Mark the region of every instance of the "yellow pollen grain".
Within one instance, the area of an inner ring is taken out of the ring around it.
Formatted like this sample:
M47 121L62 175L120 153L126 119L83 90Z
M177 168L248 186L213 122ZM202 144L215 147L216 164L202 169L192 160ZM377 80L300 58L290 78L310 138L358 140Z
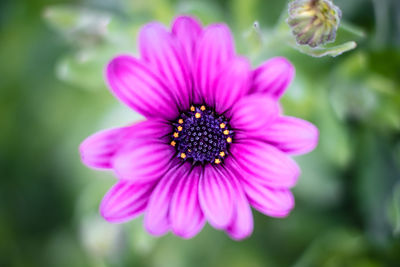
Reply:
M184 159L186 158L186 154L185 153L181 153L180 156L183 160Z
M179 119L178 122L179 124L183 124L184 120L183 122L183 119Z
M200 107L202 108L199 108L203 111L207 109L206 108L203 104L203 106Z
M215 164L220 164L221 162L221 160L217 158L216 160L215 158Z
M197 119L201 117L201 114L197 112L195 115L195 116Z
M225 155L225 152L223 151L222 151L218 154L222 157L226 156Z
M228 135L229 134L229 130L225 130L223 131L224 135Z
M220 129L221 127L222 129L226 127L227 126L223 123L221 123L220 125Z
M189 149L188 148L188 152L191 152L193 150Z
M193 106L191 106L190 109L191 111L195 111L195 107Z
M183 127L182 129L182 126L179 126L177 127L178 131L182 131Z
M173 134L174 138L178 138L179 137L179 133L176 132Z
M175 141L171 141L170 145L171 143L171 146L175 146L176 144L176 142Z
M229 143L233 142L232 141L232 138L230 137L229 137L225 140Z

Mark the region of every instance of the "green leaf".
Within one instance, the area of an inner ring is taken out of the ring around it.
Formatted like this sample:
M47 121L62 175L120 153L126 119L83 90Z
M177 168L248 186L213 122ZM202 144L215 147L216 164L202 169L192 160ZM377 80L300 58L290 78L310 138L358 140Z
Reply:
M101 54L97 51L91 50L93 51L79 51L78 53L70 54L65 55L57 64L56 69L56 73L57 77L61 80L69 83L76 86L90 90L104 88L104 81L102 76L104 67L111 56L107 50L103 50Z
M388 214L389 220L393 228L393 234L398 237L400 236L400 182L394 187L393 192L393 194L390 200L388 207Z
M331 47L317 48L311 48L307 46L299 45L294 45L293 47L303 53L314 57L321 57L328 56L335 57L340 55L351 50L355 49L357 45L355 41L350 41L343 44Z
M53 29L62 34L69 40L74 43L78 42L79 44L96 43L104 38L103 37L107 34L107 27L111 20L111 15L105 12L95 10L71 5L54 5L46 8L43 13L43 16L45 20Z

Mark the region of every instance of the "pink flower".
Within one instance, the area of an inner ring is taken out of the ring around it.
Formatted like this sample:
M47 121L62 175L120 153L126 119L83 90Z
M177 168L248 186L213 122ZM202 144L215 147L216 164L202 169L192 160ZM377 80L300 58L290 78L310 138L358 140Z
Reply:
M105 130L87 138L80 146L82 161L89 167L113 170L119 180L105 196L100 207L101 214L108 222L119 223L126 222L144 213L144 226L151 234L162 235L170 231L184 238L192 238L202 229L206 221L215 228L224 230L234 239L242 239L252 234L253 222L250 206L271 217L286 217L295 204L290 188L295 185L300 172L299 167L288 155L308 153L317 145L318 131L312 124L297 118L281 116L278 101L294 77L294 68L286 59L278 57L268 60L253 71L246 59L235 54L234 44L229 28L223 24L215 24L202 28L196 19L182 15L174 21L171 32L157 22L144 25L139 35L140 60L128 55L117 56L107 66L106 77L112 92L119 100L144 116L146 120L127 127Z

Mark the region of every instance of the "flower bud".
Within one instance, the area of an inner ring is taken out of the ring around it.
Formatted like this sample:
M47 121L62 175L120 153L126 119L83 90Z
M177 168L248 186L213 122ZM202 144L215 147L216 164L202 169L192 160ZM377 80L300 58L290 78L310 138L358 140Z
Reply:
M287 21L292 30L293 34L296 38L297 43L301 45L307 45L311 47L316 47L334 41L336 37L336 33L341 19L341 10L329 0L295 0L289 4L289 17Z

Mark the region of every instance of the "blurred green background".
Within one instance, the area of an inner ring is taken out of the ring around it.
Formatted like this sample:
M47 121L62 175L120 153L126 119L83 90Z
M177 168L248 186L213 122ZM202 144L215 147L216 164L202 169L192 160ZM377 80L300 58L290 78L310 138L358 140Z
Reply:
M358 44L357 48L338 57L312 58L285 44L288 29L282 24L288 3L282 0L169 1L165 0L116 1L110 0L65 1L25 0L1 0L0 8L0 266L255 266L400 266L400 0L334 0L343 12L343 22L360 34L339 30L337 44L354 39ZM113 55L123 52L136 53L136 34L141 25L154 19L169 25L175 15L181 13L195 14L206 24L219 21L228 23L234 34L238 51L250 58L255 66L269 57L281 55L289 58L296 67L297 76L283 99L285 113L312 121L320 130L320 145L310 154L296 158L303 171L295 190L296 206L290 216L284 219L270 218L254 211L255 227L253 236L241 242L232 241L223 233L208 226L196 237L188 241L171 235L155 238L143 231L142 217L123 225L109 225L98 215L98 206L104 193L116 181L110 173L90 170L80 163L78 144L89 135L102 128L119 126L138 119L137 115L118 103L104 85L103 70L105 64ZM260 24L259 35L252 27L255 20Z

